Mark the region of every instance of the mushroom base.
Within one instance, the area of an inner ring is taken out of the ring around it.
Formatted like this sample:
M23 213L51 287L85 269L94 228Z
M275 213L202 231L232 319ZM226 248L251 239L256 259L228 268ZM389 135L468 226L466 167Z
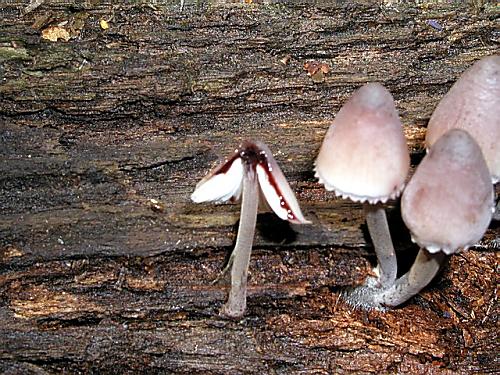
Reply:
M347 288L341 293L345 301L352 306L358 309L367 310L373 310L386 311L387 307L382 304L382 300L378 297L388 290L391 286L382 287L378 277L369 276L361 286Z
M445 258L445 254L441 252L435 253L430 253L424 249L420 249L416 259L409 271L396 280L394 284L390 286L381 286L377 278L373 277L366 278L364 285L346 290L343 294L346 301L352 306L366 310L377 310L384 311L391 307L395 307L404 303L417 294L426 286L431 282L438 272Z

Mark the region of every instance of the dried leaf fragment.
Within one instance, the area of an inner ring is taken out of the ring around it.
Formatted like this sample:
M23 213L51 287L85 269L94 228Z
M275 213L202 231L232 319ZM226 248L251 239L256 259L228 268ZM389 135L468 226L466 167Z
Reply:
M304 70L306 70L307 71L309 76L311 76L315 74L319 71L320 71L325 74L329 73L330 69L329 65L328 64L316 61L309 61L304 64Z
M104 30L105 30L109 29L109 25L108 21L107 21L103 19L101 19L100 22L100 27Z
M156 199L150 199L149 202L151 210L155 212L164 212L164 204L158 200Z
M50 26L42 30L42 38L45 39L55 42L61 39L65 41L67 41L70 39L70 35L68 31L64 28L59 26Z
M4 249L3 250L3 258L5 259L17 257L20 257L24 255L23 251L13 246L8 246Z
M426 21L427 25L431 26L433 28L438 31L443 31L443 28L440 23L436 20L431 19Z
M304 68L307 72L308 76L310 76L314 82L323 82L324 80L324 75L329 73L330 72L330 68L328 64L316 61L309 61L305 63L304 64Z
M291 59L291 55L287 54L289 55L284 56L283 58L279 60L283 65L287 65L290 61Z

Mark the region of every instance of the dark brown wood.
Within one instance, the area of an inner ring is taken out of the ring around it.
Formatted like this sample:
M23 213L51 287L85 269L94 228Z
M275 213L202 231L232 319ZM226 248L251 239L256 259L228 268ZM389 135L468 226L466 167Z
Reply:
M337 373L494 373L498 371L498 224L494 223L478 247L450 258L442 273L427 290L402 307L385 313L355 311L341 300L341 288L363 282L374 259L359 205L333 198L317 183L312 170L314 158L331 119L352 91L367 81L380 81L395 95L415 164L422 158L426 123L437 102L463 70L480 57L499 51L498 8L494 3L469 5L443 4L414 5L318 2L231 2L187 2L182 13L177 2L130 3L47 1L26 9L27 2L3 2L0 11L0 370L6 373L236 373L316 374ZM227 294L227 284L212 285L234 243L238 216L238 205L192 204L189 197L199 179L244 138L257 138L269 144L313 225L292 227L262 210L252 257L248 314L242 321L230 321L217 316ZM404 270L416 253L394 202L388 205L389 220ZM309 76L303 65L310 60L329 65L327 74ZM56 31L70 40L44 40Z

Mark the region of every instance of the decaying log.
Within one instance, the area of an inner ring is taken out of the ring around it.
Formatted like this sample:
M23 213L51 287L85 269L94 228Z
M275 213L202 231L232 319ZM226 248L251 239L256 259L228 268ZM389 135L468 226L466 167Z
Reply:
M363 282L374 260L360 206L326 193L313 176L313 161L330 121L352 91L367 81L381 81L395 96L415 164L422 158L426 123L434 107L462 71L478 58L499 51L498 6L493 2L480 5L367 3L253 1L186 3L181 13L178 2L122 2L118 4L86 1L3 2L0 11L0 371L7 373L132 373L136 372L321 374L332 373L494 373L498 371L498 223L493 223L482 242L469 251L452 257L434 283L404 306L385 313L356 311L340 299L341 288ZM227 284L212 284L234 244L238 214L238 205L193 204L188 198L198 180L244 138L257 138L269 144L313 225L291 226L262 210L252 257L248 313L242 321L226 320L217 314L227 294ZM403 270L417 253L398 212L397 201L388 206L391 227ZM326 72L304 71L306 62L328 64Z

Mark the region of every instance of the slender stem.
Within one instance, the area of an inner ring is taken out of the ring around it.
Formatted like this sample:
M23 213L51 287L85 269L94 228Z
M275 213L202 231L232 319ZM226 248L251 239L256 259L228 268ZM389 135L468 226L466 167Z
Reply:
M495 220L500 221L500 197L497 201L496 207L494 212L493 215L493 220Z
M231 256L232 267L231 270L231 288L228 299L222 310L222 314L235 318L243 316L246 308L247 278L250 258L255 230L257 215L259 197L258 192L258 186L255 171L249 168L244 175L240 219L236 243L235 247Z
M397 261L384 208L379 205L373 205L366 203L363 205L366 216L366 220L369 232L373 243L377 258L378 264L379 278L378 280L382 288L386 288L392 286L397 277Z
M424 287L430 283L440 269L441 264L445 258L445 254L441 252L431 254L426 250L421 248L414 263L408 272L404 275L397 279L393 286L379 295L377 297L382 305L391 306L396 306L403 303L421 291Z

